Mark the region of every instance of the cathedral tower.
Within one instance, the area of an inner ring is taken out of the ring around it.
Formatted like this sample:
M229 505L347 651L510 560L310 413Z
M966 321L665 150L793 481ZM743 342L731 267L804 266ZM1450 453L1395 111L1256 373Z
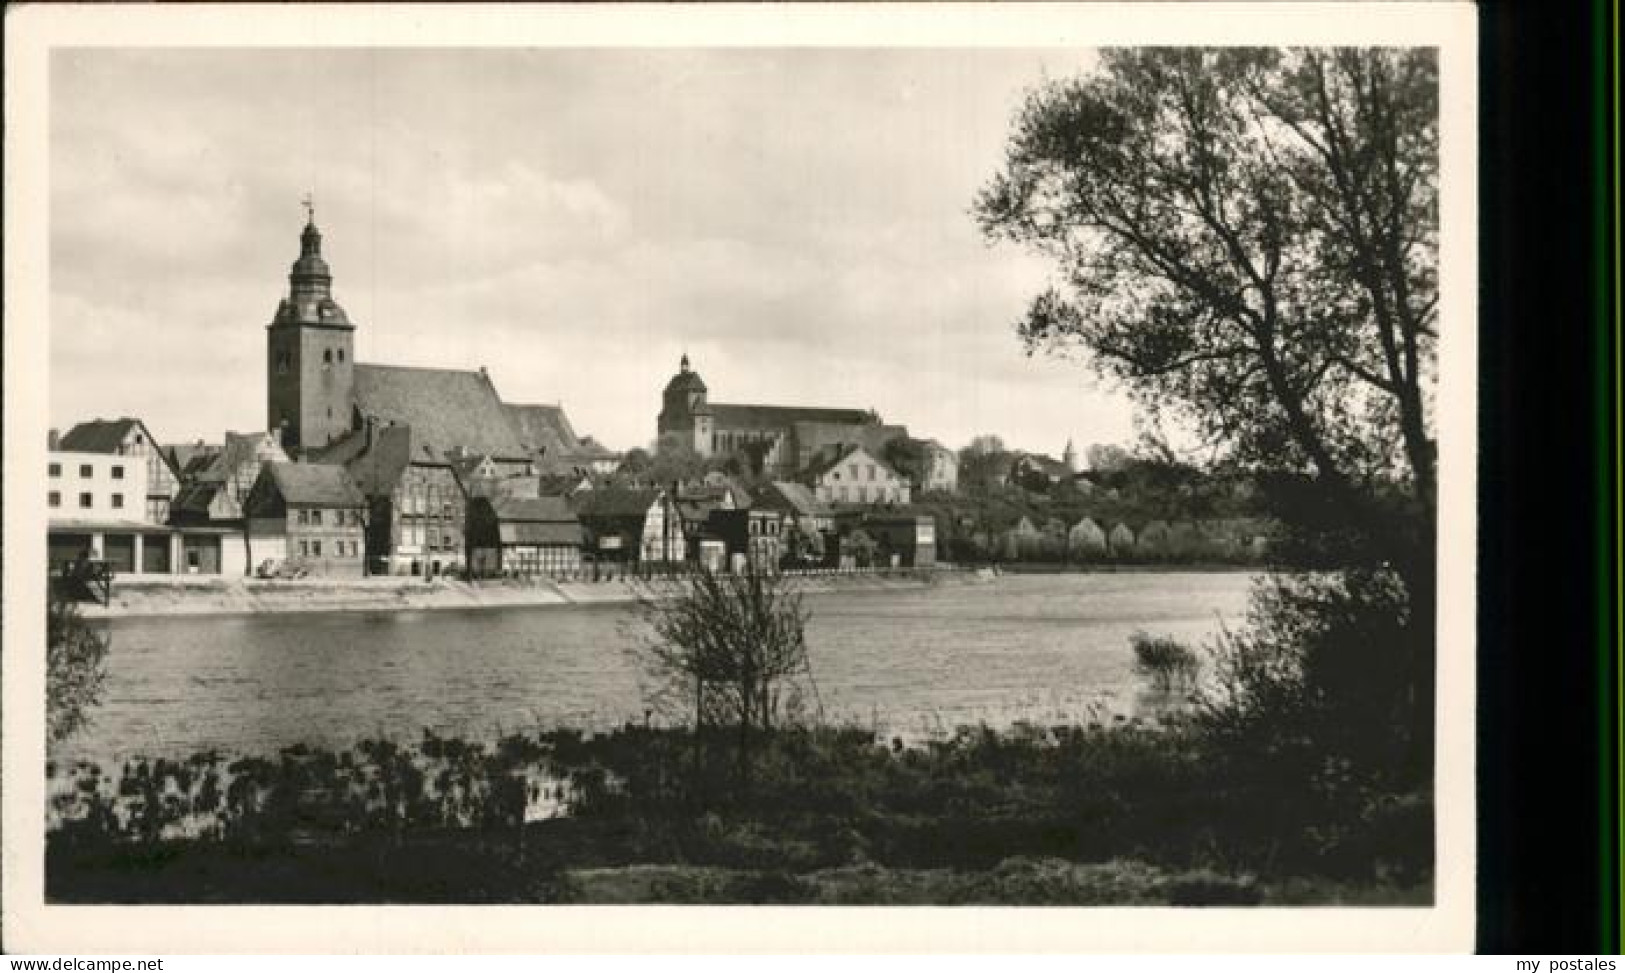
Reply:
M283 447L292 457L328 444L350 430L352 405L354 327L331 295L331 275L321 252L321 234L314 223L313 209L307 201L309 217L301 235L301 251L289 274L289 294L279 304L274 320L267 328L267 429L280 433Z
M658 418L657 434L662 441L670 434L691 446L702 456L709 456L713 453L712 424L712 412L707 402L707 388L698 373L691 370L689 358L685 353L682 357L679 370L668 383L663 394L662 410Z

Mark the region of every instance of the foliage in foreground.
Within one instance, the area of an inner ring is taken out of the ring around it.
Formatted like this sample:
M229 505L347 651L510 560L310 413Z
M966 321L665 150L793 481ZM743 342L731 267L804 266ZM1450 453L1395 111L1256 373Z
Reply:
M694 733L634 726L593 738L566 731L506 739L490 748L427 736L417 749L374 743L340 753L295 748L272 760L225 761L210 754L186 761L136 763L111 782L83 764L69 771L50 844L50 894L87 902L110 881L129 889L142 869L172 902L188 884L202 900L303 901L326 893L303 884L344 856L367 856L398 895L430 901L558 901L593 896L607 879L585 880L578 873L635 866L730 870L738 879L686 891L718 901L911 901L910 895L943 894L947 901L1093 901L1104 873L1068 869L1120 861L1141 863L1162 877L1128 897L1173 895L1164 878L1211 873L1211 890L1194 879L1181 895L1258 897L1258 883L1397 890L1426 897L1431 871L1431 803L1427 791L1385 792L1280 770L1262 753L1216 749L1189 723L1156 727L1123 723L1082 727L964 728L951 737L913 748L852 728L789 728L763 734L747 789L733 760L693 761ZM1000 882L996 874L1012 860L1055 861L1068 878ZM284 892L270 893L247 880L278 861ZM472 861L503 857L500 870L452 864L454 846ZM699 744L731 753L731 739L700 735ZM420 859L443 871L432 879L408 859ZM938 871L988 874L950 880Z
M107 637L85 621L76 603L52 590L49 595L47 610L47 690L46 709L48 734L53 741L64 740L89 722L91 712L99 702L106 673Z

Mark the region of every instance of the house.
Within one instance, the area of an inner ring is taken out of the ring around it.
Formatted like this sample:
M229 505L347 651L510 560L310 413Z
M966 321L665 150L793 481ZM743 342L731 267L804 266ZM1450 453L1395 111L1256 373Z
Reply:
M909 502L910 489L908 481L862 445L853 444L824 451L798 478L812 490L816 498L826 503L847 504L905 504Z
M957 491L958 475L958 457L956 453L936 440L928 440L926 444L926 458L925 469L920 488L927 493L952 493Z
M471 498L468 510L468 545L470 570L476 576L555 574L568 574L581 568L584 534L580 521L568 502L559 497L522 498L499 496Z
M737 571L746 568L758 571L776 571L786 551L784 533L785 517L777 511L763 506L746 510L717 508L709 512L708 535L718 541ZM703 547L698 549L698 559L703 563L709 563Z
M832 534L835 528L833 512L829 505L817 497L811 489L803 484L784 481L772 481L758 493L753 505L776 511L822 534Z
M1109 549L1106 534L1096 522L1085 516L1068 531L1067 544L1069 553L1076 557L1096 557L1105 555Z
M248 557L255 565L269 559L285 560L318 575L357 576L363 575L366 523L366 499L344 467L334 464L298 463L266 463L243 505L247 526Z
M191 476L189 482L198 483L210 482L223 484L232 502L240 506L256 481L264 464L270 462L289 462L289 457L277 442L273 434L261 432L237 433L227 431L224 435L221 448L213 454L207 465Z
M140 419L126 417L115 420L96 420L77 424L55 442L51 449L69 453L96 454L121 458L119 464L127 475L133 473L133 465L124 461L133 460L144 466L143 491L140 495L124 491L127 509L138 509L144 522L152 524L168 523L170 503L179 489L178 471L169 455L154 438Z
M853 529L861 529L877 542L879 561L882 566L929 567L936 564L936 526L934 517L928 514L888 513L866 512L849 521Z
M1147 556L1161 556L1170 553L1168 546L1170 535L1169 525L1163 520L1153 520L1144 525L1138 534L1135 547L1137 553Z
M614 487L580 493L573 500L574 509L585 533L584 555L600 561L629 563L636 562L659 563L683 561L686 555L686 542L679 517L674 511L665 491Z
M1042 535L1027 516L1022 516L1016 523L1002 534L1000 546L1005 557L1014 560L1030 556L1037 551Z
M361 492L366 504L365 554L368 573L430 577L463 566L466 559L464 531L466 496L450 459L418 442L411 427L368 420L362 429L310 454L318 464L340 465Z

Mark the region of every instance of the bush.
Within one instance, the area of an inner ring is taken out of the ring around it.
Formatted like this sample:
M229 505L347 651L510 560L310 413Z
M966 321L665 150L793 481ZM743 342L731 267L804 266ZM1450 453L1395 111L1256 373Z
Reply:
M1177 688L1193 688L1200 671L1201 662L1196 653L1171 637L1153 637L1141 631L1130 635L1130 643L1134 653L1136 671L1150 679L1154 687L1160 691L1167 692Z

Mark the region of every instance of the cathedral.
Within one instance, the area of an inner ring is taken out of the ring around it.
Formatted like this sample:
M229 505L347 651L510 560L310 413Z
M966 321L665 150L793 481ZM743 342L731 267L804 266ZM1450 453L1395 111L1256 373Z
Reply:
M714 403L708 401L708 387L684 353L678 370L665 387L657 427L659 441L690 447L702 457L739 456L747 460L753 472L788 479L812 466L819 455L857 444L879 457L888 441L909 436L906 426L884 424L874 411L836 408Z
M370 427L405 426L410 430L409 454L415 462L452 463L473 456L487 457L500 473L559 472L602 466L612 455L587 437L577 436L560 406L504 403L484 367L474 371L370 364L355 361L355 325L333 296L331 271L321 252L322 239L312 208L300 238L300 252L289 273L289 287L267 329L267 424L290 457L318 461L343 451L346 441L359 440Z

